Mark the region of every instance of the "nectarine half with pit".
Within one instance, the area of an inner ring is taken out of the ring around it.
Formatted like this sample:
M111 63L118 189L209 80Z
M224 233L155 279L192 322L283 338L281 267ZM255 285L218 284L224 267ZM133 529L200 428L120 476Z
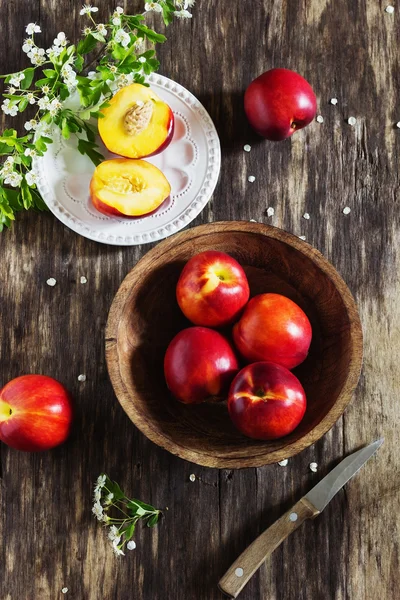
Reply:
M108 215L136 217L148 214L156 210L170 195L171 187L165 176L157 167L143 160L133 160L123 158L103 161L95 169L90 186L91 199L95 207L101 212Z
M101 111L103 116L98 121L98 129L103 142L109 151L128 158L144 158L158 153L165 149L172 139L174 127L174 116L170 107L154 93L151 88L138 84L132 84L121 89L108 101L109 105Z

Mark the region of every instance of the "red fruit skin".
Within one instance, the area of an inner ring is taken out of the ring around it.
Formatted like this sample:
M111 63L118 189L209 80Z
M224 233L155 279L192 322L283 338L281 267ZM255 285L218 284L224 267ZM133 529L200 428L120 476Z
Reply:
M6 384L0 392L0 440L9 446L18 450L33 452L47 450L59 445L66 440L70 432L73 414L71 397L62 384L50 377L39 375L25 375L16 378Z
M166 149L172 141L174 133L175 123L174 115L173 111L169 108L169 119L166 131L166 138L164 142L154 152L144 156L141 158L146 158L157 155Z
M232 381L239 369L238 361L230 344L221 334L213 330L202 327L192 327L181 331L173 339L169 345L165 355L164 364L164 372L167 385L176 399L184 403L199 403L213 397L217 397L227 392Z
M300 382L288 369L272 363L264 362L258 362L247 366L240 371L233 381L229 391L228 402L228 408L229 414L235 426L246 436L260 440L272 440L288 435L298 426L305 413L307 403L305 393Z
M245 113L251 126L260 135L272 141L280 141L289 137L296 131L303 128L313 120L316 114L317 106L316 97L311 86L302 76L291 70L278 68L265 72L253 81L248 87L245 93L244 102Z
M269 293L255 296L249 301L241 318L233 329L233 340L238 351L247 362L270 361L290 369L292 369L304 361L307 356L312 337L312 330L311 325L304 311L290 299L278 294Z
M221 327L232 323L238 319L249 298L250 293L249 286L244 270L236 260L226 253L211 250L197 254L188 261L183 270L178 281L176 292L177 301L183 313L193 324L209 327Z

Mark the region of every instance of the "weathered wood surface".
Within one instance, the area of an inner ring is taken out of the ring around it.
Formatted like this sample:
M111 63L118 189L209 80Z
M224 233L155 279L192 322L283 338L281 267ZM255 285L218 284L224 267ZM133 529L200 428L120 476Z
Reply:
M277 550L240 595L243 600L371 600L397 597L399 588L400 507L398 446L399 400L400 305L398 299L400 265L399 178L400 132L394 125L400 120L399 9L392 16L384 12L385 2L311 0L234 2L198 0L192 21L172 24L167 44L159 51L163 73L182 83L202 100L218 127L223 151L221 178L212 201L193 224L222 219L258 219L304 236L332 261L352 289L360 309L365 336L365 362L358 391L342 419L317 444L291 460L285 469L277 465L233 472L199 468L162 451L137 432L115 399L105 368L103 334L109 306L122 278L149 247L117 248L98 245L72 233L50 215L25 214L10 231L1 234L0 384L26 371L46 373L64 381L76 398L75 431L66 446L42 455L22 454L0 446L0 596L2 600L51 600L62 597L61 587L69 587L67 597L79 600L221 600L216 582L242 550L345 454L383 435L386 444L315 521L304 524ZM252 77L273 66L283 66L300 71L315 87L324 124L315 123L283 143L257 142L243 118L242 93ZM91 515L91 484L103 469L133 494L168 510L158 530L138 530L136 551L120 560L114 558L103 532ZM25 23L40 21L46 48L61 28L72 40L82 28L78 3L66 0L0 0L1 72L19 70L24 63L20 47ZM101 16L114 7L114 2L101 0ZM319 464L318 474L312 474L307 466L314 460ZM264 213L267 206L275 207L275 216L269 220ZM49 288L45 282L50 275L57 279L57 287ZM353 128L345 120L351 114L358 119ZM243 143L253 144L250 155L242 151ZM85 384L76 381L80 372L88 375ZM353 210L347 217L341 213L346 204ZM328 103L333 95L339 99L336 108ZM81 274L89 278L86 286L79 283ZM249 174L257 176L254 184L246 182ZM301 218L305 210L311 214L309 222ZM189 473L196 473L196 482L189 481Z

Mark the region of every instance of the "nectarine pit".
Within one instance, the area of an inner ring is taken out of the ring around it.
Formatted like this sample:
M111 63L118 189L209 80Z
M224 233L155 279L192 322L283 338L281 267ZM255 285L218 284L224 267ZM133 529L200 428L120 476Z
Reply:
M153 113L153 102L149 100L145 102L138 101L126 112L124 120L124 126L128 134L134 136L139 134L148 127Z

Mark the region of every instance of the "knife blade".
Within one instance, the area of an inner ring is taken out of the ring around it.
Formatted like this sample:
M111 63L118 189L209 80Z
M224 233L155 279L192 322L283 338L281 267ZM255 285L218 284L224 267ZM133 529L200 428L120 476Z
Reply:
M294 531L307 519L312 519L319 515L336 494L361 468L370 457L376 452L383 442L382 438L355 452L345 458L287 512L257 538L239 557L231 566L218 583L220 590L231 598L236 598L252 576L270 554Z

